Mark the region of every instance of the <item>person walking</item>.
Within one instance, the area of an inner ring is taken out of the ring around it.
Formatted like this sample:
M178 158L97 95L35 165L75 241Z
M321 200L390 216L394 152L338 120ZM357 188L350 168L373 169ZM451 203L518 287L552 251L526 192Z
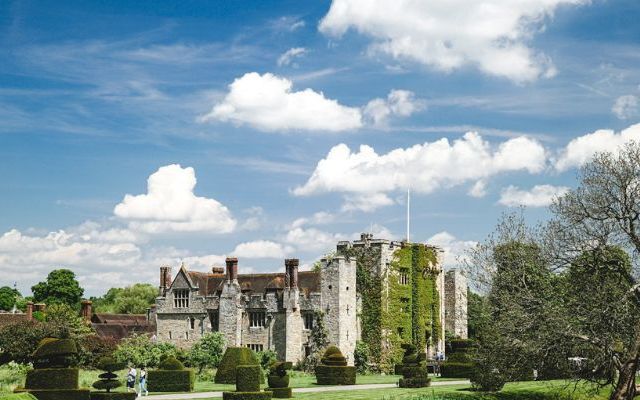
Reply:
M132 389L135 394L135 383L137 375L137 372L135 368L130 366L127 375L126 384L127 388L127 392L131 392Z
M140 371L139 384L139 390L138 397L139 397L143 396L143 392L145 396L148 396L147 383L147 372L145 367L143 366Z

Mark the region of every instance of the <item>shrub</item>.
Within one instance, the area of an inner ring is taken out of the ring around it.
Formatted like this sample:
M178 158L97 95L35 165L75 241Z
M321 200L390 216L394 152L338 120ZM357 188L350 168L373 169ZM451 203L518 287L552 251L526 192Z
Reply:
M252 365L241 365L236 368L236 387L237 391L242 392L256 392L260 390L260 383L261 371L260 366Z
M472 386L477 390L485 392L498 392L503 388L506 382L506 378L497 369L479 364L475 364L472 372L471 379Z
M90 400L136 400L136 393L117 393L109 392L111 393L103 392L92 392Z
M403 363L399 369L404 377L399 380L398 386L402 388L415 388L426 387L430 385L430 379L427 372L426 353L418 353L415 345L409 344L404 344L401 346L405 351L403 358Z
M0 363L7 363L13 361L17 363L28 363L32 362L32 355L40 341L47 337L57 336L57 333L53 327L37 321L23 321L8 325L0 329L0 348L2 351L0 354Z
M342 355L341 351L335 346L330 346L325 352L321 360L321 365L316 366L316 375L317 383L321 385L350 385L355 384L356 378L356 367L347 366L346 358Z
M173 356L170 356L162 360L158 366L158 369L163 370L184 370L184 365L178 360Z
M193 391L195 382L195 371L191 369L186 369L182 370L152 370L148 371L148 390L151 392L189 392Z
M88 369L101 369L98 364L103 357L112 356L118 345L118 340L111 337L102 337L94 334L85 336L79 338L77 342L78 348L78 356L79 366Z
M250 349L245 347L228 347L224 354L217 371L214 381L218 383L234 384L236 381L236 367L239 365L259 365L259 363L254 352ZM260 383L264 383L264 377L261 373Z
M74 341L70 339L64 339L46 338L41 340L37 348L33 354L33 362L35 368L53 368L51 367L65 368L77 363L77 347Z
M261 351L256 353L256 356L261 366L264 371L268 371L270 367L273 363L277 361L277 354L272 350L264 350L266 351Z
M105 390L108 394L113 389L121 386L123 384L118 380L118 376L114 372L124 368L126 366L122 363L121 363L110 357L104 357L98 362L100 369L106 371L106 372L99 375L100 380L93 383L93 387L99 390Z
M292 391L289 387L290 378L286 371L292 368L292 362L273 362L270 367L270 372L268 379L269 388L267 390L272 392L274 398L292 398Z
M474 367L473 363L468 362L446 362L441 365L440 369L442 377L447 378L470 378L473 373Z
M223 400L268 400L272 398L272 392L264 391L266 392L223 392Z
M151 341L149 337L145 335L136 335L123 339L118 345L116 350L113 355L118 361L128 364L139 365L143 365L149 367L157 367L161 360L169 356L177 356L178 352L175 346L169 343L161 342L156 343Z
M25 387L29 389L56 389L60 388L69 389L74 389L78 387L79 379L79 370L74 368L45 368L32 370L27 373Z

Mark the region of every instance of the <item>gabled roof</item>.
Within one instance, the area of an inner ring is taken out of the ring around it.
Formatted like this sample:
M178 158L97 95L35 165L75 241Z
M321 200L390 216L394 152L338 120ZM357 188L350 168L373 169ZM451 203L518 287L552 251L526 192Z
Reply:
M285 273L262 273L260 274L238 274L238 281L243 291L250 293L261 294L270 291L279 291L284 289L284 285ZM188 271L188 275L191 277L192 281L197 283L200 295L209 296L219 294L226 279L225 274L213 273L205 273L192 271ZM312 271L300 271L298 274L298 286L301 291L306 294L312 293L320 291L320 274Z

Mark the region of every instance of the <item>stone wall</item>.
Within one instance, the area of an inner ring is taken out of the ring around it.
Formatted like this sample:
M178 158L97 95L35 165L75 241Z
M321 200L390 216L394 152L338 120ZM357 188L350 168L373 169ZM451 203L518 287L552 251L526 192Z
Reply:
M445 302L446 306L445 321L445 327L447 331L460 338L467 339L468 337L467 293L468 287L467 279L463 272L457 269L454 269L447 272L445 278Z

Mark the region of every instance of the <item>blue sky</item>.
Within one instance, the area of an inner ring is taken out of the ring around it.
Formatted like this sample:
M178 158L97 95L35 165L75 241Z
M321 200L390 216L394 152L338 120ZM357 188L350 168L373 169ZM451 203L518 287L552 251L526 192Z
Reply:
M447 252L447 267L455 266L457 255L490 232L500 214L524 203L530 222L544 220L549 200L574 185L576 170L596 151L614 151L619 145L640 135L640 56L640 4L632 0L566 0L514 2L506 0L436 0L432 2L335 0L331 1L162 2L152 1L49 2L9 1L0 2L0 253L1 285L17 283L25 293L53 267L65 266L75 270L89 294L100 294L108 288L140 281L155 283L161 263L176 266L182 261L198 271L222 264L226 255L238 255L241 271L282 271L283 257L299 257L306 266L333 248L337 240L354 238L367 229L391 239L403 239L406 187L412 190L412 239L441 245Z

